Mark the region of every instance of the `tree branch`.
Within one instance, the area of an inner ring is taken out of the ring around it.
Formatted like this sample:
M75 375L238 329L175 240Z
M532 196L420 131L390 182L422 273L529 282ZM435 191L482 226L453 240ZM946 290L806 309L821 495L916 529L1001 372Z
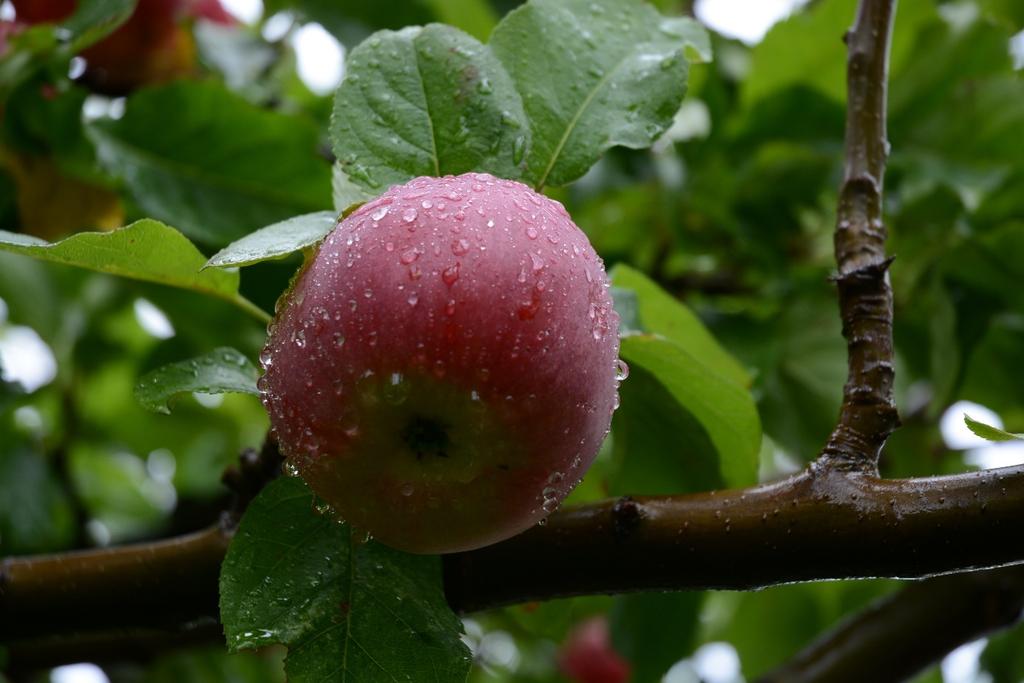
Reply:
M0 566L0 642L37 636L88 630L134 627L167 628L205 616L217 617L219 568L230 538L230 529L217 526L202 531L162 541L98 550L81 551L62 554L6 559Z
M834 239L841 315L848 351L848 374L839 420L824 449L822 458L829 466L877 474L879 453L887 438L900 423L893 398L892 293L887 272L890 261L885 255L886 228L882 219L882 189L889 144L886 135L886 102L888 59L894 0L861 0L853 28L844 36L848 46L847 78L848 82L845 174L840 190Z
M1015 533L1024 514L1024 466L927 479L889 480L815 467L787 480L748 489L649 499L624 498L557 512L545 524L507 541L483 549L444 557L446 591L451 606L464 612L513 603L582 594L648 590L749 589L797 581L875 577L920 578L942 573L1024 562L1024 535ZM80 630L159 628L217 615L217 574L229 537L229 529L219 527L158 543L41 557L11 558L0 565L0 640L6 641Z
M1024 609L1024 565L1006 568L947 576L909 585L892 595L884 598L823 636L783 666L762 678L759 683L858 683L862 681L894 683L908 679L960 645L1016 623Z
M1024 561L1024 536L1014 531L1024 513L1024 466L927 479L887 480L817 466L781 482L740 490L654 498L623 498L555 513L546 524L505 542L474 551L445 556L445 588L450 604L463 613L513 603L573 595L651 590L752 589L798 581L880 577L915 578Z

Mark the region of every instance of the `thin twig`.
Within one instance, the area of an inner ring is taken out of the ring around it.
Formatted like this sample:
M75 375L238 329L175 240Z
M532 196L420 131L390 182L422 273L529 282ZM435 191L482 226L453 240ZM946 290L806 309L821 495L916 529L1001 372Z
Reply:
M889 144L886 133L886 104L888 57L895 0L861 0L853 28L844 36L848 46L848 82L845 174L840 190L834 241L838 272L836 277L844 335L848 346L848 373L839 420L824 449L820 465L877 475L880 450L899 422L893 396L893 307L885 245L887 234L882 215L882 189Z

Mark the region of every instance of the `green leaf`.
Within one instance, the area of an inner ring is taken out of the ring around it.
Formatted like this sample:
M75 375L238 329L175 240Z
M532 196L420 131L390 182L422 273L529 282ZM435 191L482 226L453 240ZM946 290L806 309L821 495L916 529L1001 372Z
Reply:
M238 294L239 277L237 273L218 270L201 271L206 259L188 239L176 230L155 220L143 219L123 228L109 232L82 232L52 244L28 235L0 231L0 250L26 255L42 260L185 289L217 297L235 304L261 319L269 320L269 316Z
M212 394L227 393L244 393L258 395L257 382L259 372L246 356L235 349L224 347L197 358L163 366L147 374L140 379L134 391L135 398L147 410L166 414L170 413L169 401L178 394L196 392Z
M642 273L624 264L617 264L610 274L615 287L636 292L636 319L640 326L637 331L659 335L676 344L717 373L743 387L749 387L751 380L746 371L735 358L722 348L696 315L684 304L670 295Z
M337 217L333 212L325 211L294 217L260 229L232 243L210 258L205 267L234 267L250 265L268 260L277 259L319 243L333 229L337 222Z
M719 489L725 486L719 454L700 421L680 403L654 374L634 362L628 379L622 383L619 391L621 404L613 416L611 445L612 460L607 479L607 489L601 497L624 495L669 495ZM583 483L592 475L589 471Z
M607 148L618 145L634 148L646 148L669 127L685 93L688 70L686 51L706 44L702 30L687 19L665 19L647 4L630 0L532 0L507 15L491 35L490 47L508 70L523 100L533 136L524 177L536 187L565 184L582 176Z
M330 131L335 151L348 178L373 191L417 176L455 174L474 170L490 172L501 177L518 177L529 138L522 104L509 77L490 51L474 38L450 26L436 25L375 33L351 52L345 78L337 92Z
M183 82L140 91L129 98L122 119L93 121L87 129L96 146L99 159L108 170L121 178L142 210L156 218L174 223L186 234L203 243L221 246L265 225L297 215L325 209L331 206L330 167L318 153L319 134L317 128L306 120L259 109L213 81Z
M675 593L638 593L616 597L610 616L612 642L616 651L625 657L632 665L632 681L661 681L664 675L672 665L692 652L700 623L699 618L704 595L698 592L679 592Z
M645 370L661 384L674 401L700 424L717 453L719 470L724 484L732 487L748 485L756 481L761 437L761 428L757 410L752 397L748 391L706 365L681 346L671 341L648 335L625 337L621 343L620 355L632 367Z
M1024 434L1011 433L975 420L965 413L964 416L964 421L968 428L976 435L989 441L999 442L1020 440L1024 442Z
M371 541L362 541L357 532L313 511L314 497L299 479L284 477L269 484L248 508L221 568L221 617L231 651L280 643L291 648L286 663L289 681L306 682L397 680L452 682L464 682L470 667L469 652L460 640L461 623L446 604L441 585L441 567L438 557L408 555Z

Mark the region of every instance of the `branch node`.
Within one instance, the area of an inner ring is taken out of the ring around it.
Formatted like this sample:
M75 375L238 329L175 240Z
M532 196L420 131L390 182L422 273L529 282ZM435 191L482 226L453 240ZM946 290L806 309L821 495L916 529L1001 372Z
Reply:
M638 503L631 496L625 496L618 499L612 508L613 527L616 538L623 539L631 535L643 520L644 514Z

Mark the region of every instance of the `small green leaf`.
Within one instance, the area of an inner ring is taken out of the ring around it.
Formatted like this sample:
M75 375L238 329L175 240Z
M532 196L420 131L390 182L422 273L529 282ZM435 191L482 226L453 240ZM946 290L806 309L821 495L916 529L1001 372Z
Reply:
M462 626L445 601L441 585L441 567L438 557L409 555L363 539L348 526L314 512L314 496L299 479L284 477L269 484L248 508L222 565L220 586L221 616L230 651L279 643L290 647L286 663L288 679L296 683L394 680L464 683L470 667L469 651L459 638Z
M144 219L110 232L88 232L78 233L53 244L28 235L0 231L0 250L31 256L38 259L194 291L224 299L242 308L263 321L270 317L238 293L239 273L217 270L201 271L206 259L187 238L175 229L151 219Z
M259 372L244 354L232 348L219 348L208 354L189 360L163 366L147 374L140 379L134 390L135 399L147 410L166 414L170 413L169 401L175 396L182 393L200 392L209 394L236 393L258 394L257 383Z
M331 207L330 167L319 153L319 131L309 121L256 107L214 81L181 81L169 85L143 89L128 98L124 116L118 120L102 119L89 123L87 130L103 166L122 179L141 209L157 219L171 221L190 237L205 244L223 246L261 226L301 214Z
M729 487L748 485L756 481L761 437L761 428L757 409L749 391L704 364L683 347L669 340L644 335L625 337L621 343L620 355L631 366L641 368L655 378L675 401L700 424L718 455L718 465L723 482Z
M346 75L337 92L331 126L333 147L345 173L354 182L373 191L423 175L436 176L482 170L504 177L519 177L519 165L528 145L529 132L520 98L506 72L487 47L465 33L448 26L434 24L424 27L411 27L398 31L379 31L353 50L348 61Z
M524 103L533 136L525 176L536 187L565 184L582 176L607 148L618 145L634 148L646 148L670 126L684 96L688 72L686 49L708 44L702 29L690 22L663 18L650 5L632 0L532 0L508 14L492 33L489 45L511 75Z
M232 243L210 258L204 267L216 267L220 268L246 266L268 260L278 259L316 244L322 240L336 225L337 219L335 213L326 211L298 216L262 228Z
M640 272L620 263L612 270L611 279L616 287L635 292L637 310L635 318L640 324L639 331L659 335L675 343L701 362L724 377L741 386L748 387L751 381L749 375L736 359L720 346L696 315L685 305L664 291L654 282Z
M1000 442L1021 440L1024 441L1024 434L1011 433L1003 430L977 421L973 419L965 413L964 416L964 421L968 428L976 435L989 441Z

